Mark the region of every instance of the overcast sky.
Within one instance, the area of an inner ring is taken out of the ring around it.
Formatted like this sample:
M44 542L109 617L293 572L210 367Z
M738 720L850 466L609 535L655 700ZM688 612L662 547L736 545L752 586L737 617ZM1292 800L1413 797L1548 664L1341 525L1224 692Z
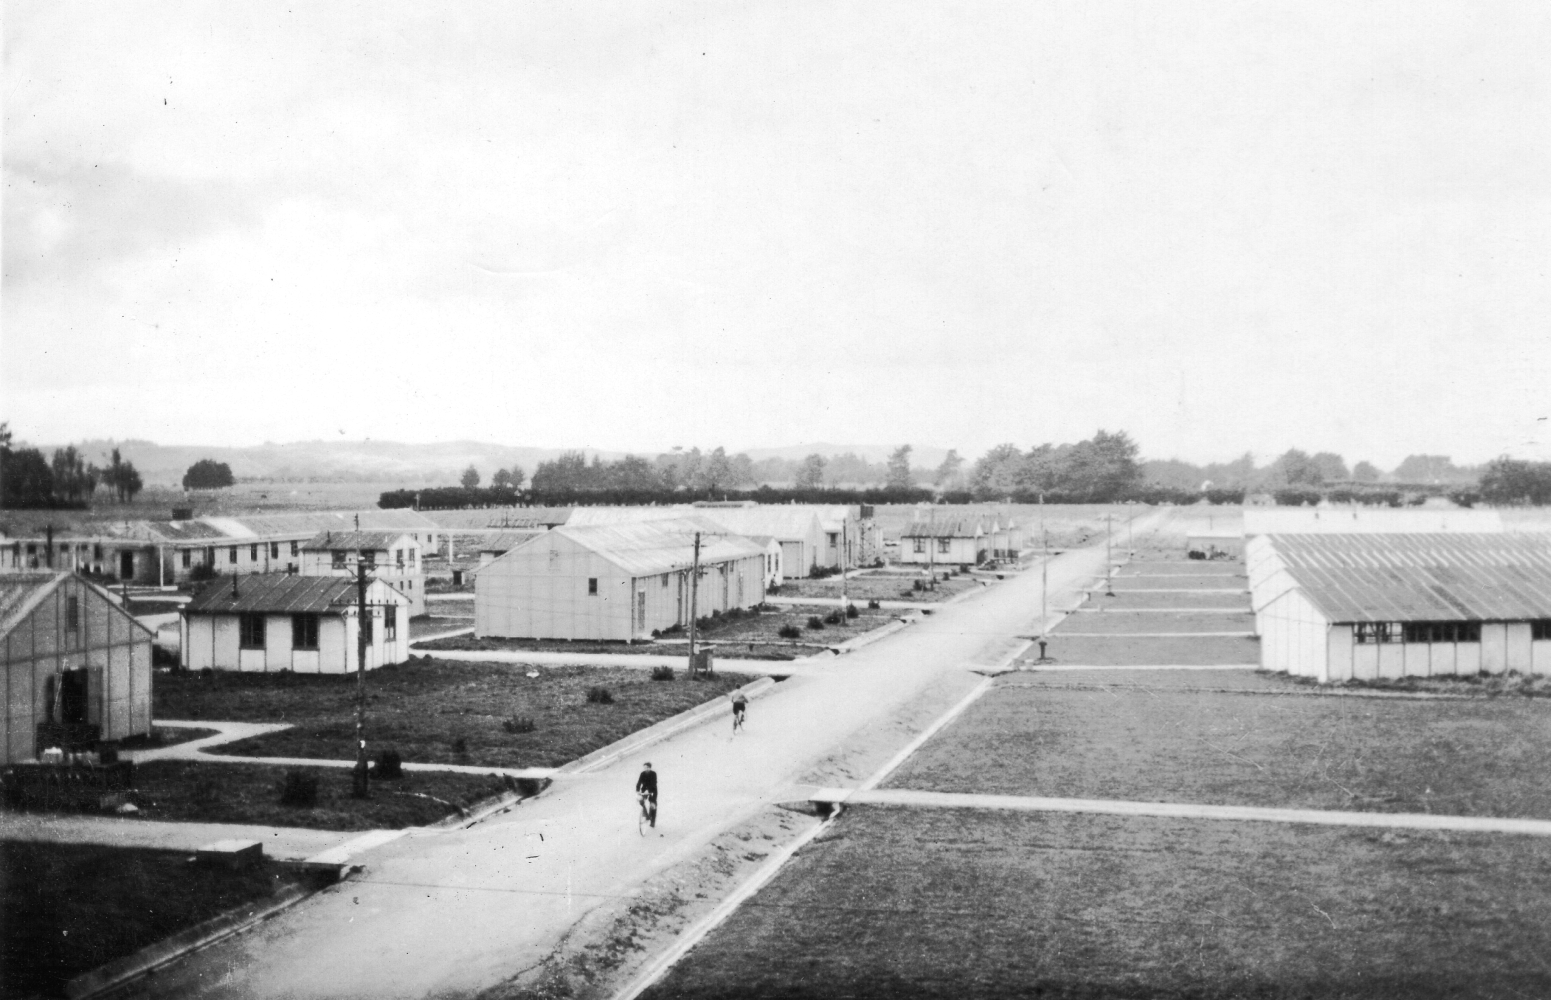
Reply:
M936 444L976 455L992 444L1077 440L1100 428L1129 430L1148 456L1209 460L1302 447L1390 465L1423 449L1472 462L1522 448L1551 406L1551 5L1536 2L1207 4L630 3L5 4L2 419L33 442L112 436L215 445L342 437L662 450L675 445L750 447L817 441Z

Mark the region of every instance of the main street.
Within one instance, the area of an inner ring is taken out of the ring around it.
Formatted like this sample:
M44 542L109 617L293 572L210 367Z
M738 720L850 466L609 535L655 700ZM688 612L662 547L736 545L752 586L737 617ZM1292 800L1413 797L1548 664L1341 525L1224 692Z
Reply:
M724 715L599 770L559 781L539 797L506 814L464 830L410 835L362 856L365 872L256 929L211 947L158 974L148 991L157 996L422 998L473 994L536 964L594 907L634 892L653 875L688 858L722 832L800 791L796 783L850 738L887 718L929 687L942 693L945 708L980 680L971 668L992 665L1020 647L1017 637L1038 629L1042 572L1035 568L943 609L918 624L802 676L793 676L751 705L748 731L731 740ZM1050 608L1070 607L1080 586L1102 573L1106 549L1103 540L1056 557L1049 562ZM661 777L661 817L657 836L637 836L633 783L643 760L652 760ZM1138 519L1137 534L1153 529L1165 513Z

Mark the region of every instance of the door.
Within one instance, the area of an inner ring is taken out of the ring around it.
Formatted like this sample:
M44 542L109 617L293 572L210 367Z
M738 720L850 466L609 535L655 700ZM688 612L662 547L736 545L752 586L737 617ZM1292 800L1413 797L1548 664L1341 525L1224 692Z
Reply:
M131 551L122 551L120 554L120 578L126 580L131 580L134 576L134 553Z
M647 596L644 591L638 591L636 595L635 622L635 631L640 634L646 630L646 606Z

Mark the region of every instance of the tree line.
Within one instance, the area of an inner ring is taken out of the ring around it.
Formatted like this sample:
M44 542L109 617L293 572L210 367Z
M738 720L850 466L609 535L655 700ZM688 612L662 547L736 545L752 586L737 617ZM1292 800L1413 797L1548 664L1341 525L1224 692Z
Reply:
M8 424L0 423L0 508L9 509L88 508L100 487L106 487L110 496L120 503L130 503L144 486L141 476L132 463L123 460L118 449L114 447L107 465L102 467L87 462L74 446L55 450L47 460L37 448L15 446Z

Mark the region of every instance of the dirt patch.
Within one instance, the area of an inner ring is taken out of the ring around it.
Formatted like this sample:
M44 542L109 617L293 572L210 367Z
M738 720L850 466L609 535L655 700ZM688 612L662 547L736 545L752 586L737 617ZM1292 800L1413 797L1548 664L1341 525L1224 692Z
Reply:
M1055 675L1032 682L1016 674L1003 680L893 775L889 787L942 791L1301 808L1540 818L1551 818L1551 790L1538 776L1551 772L1551 706L1527 699L1429 700L1356 698L1219 692L1211 672L1192 675L1199 688L1190 690L1175 676L1158 685L1148 681L1103 683L1090 674L1086 691L1052 687L1072 679ZM1290 693L1303 689L1269 675L1249 675L1241 680Z
M1546 955L1551 913L1551 870L1536 862L1540 846L1531 839L1398 834L1259 824L864 808L849 811L645 995L653 1000L722 997L998 998L1002 997L1389 998L1545 996L1551 981Z

